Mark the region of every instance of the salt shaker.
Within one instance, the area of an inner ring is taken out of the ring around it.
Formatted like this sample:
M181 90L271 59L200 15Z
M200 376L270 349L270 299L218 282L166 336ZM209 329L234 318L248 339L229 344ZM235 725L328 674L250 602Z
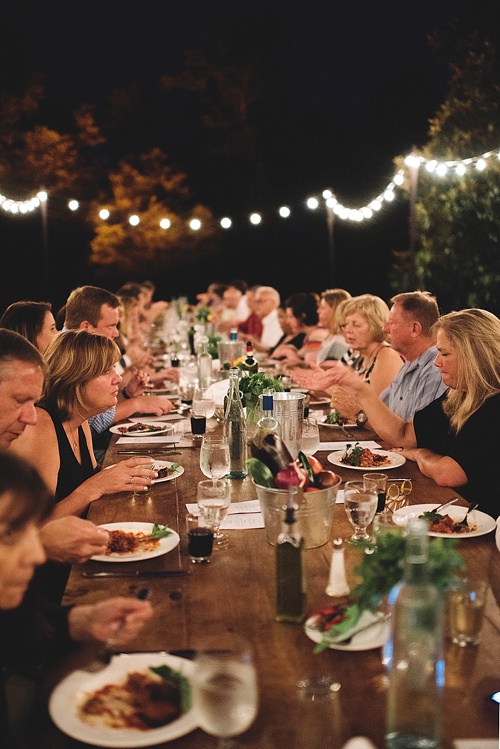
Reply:
M345 572L344 549L344 544L342 538L335 538L333 541L333 550L330 567L329 580L325 591L327 595L334 597L341 597L346 596L351 592L347 581Z

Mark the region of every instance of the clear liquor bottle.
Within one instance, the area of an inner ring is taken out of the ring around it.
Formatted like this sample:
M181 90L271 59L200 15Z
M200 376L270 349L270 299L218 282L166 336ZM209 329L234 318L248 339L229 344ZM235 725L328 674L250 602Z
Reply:
M247 437L246 420L239 387L239 371L236 367L229 370L229 387L225 409L224 424L224 432L229 445L230 459L230 468L226 478L235 479L241 479L246 477L247 473L246 463L247 461Z
M254 439L259 442L265 436L271 432L281 436L281 428L279 423L274 414L274 400L272 391L268 390L258 397L261 403L262 414L257 422L256 435Z
M197 356L197 370L199 387L204 389L209 387L212 381L212 358L208 351L208 346L209 340L207 336L199 337L199 348Z
M254 356L253 345L251 341L247 341L246 346L246 358L238 366L241 371L243 375L250 375L258 372L258 363Z
M384 651L385 660L389 667L389 685L387 709L386 740L387 749L439 749L444 678L443 633L443 615L442 598L436 586L429 581L428 564L428 547L429 541L426 521L415 519L409 522L405 558L405 570L403 580L392 592L389 599L392 607L391 635Z

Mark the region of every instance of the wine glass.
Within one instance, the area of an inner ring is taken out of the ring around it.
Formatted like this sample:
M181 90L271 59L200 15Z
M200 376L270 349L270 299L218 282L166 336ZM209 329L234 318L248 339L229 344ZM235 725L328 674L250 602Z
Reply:
M200 451L200 468L203 474L208 478L212 478L215 485L216 480L223 477L228 473L230 466L230 459L229 444L226 438L222 436L216 436L209 434L203 435Z
M192 404L192 410L196 411L197 413L204 412L207 419L212 418L215 412L215 401L213 396L208 388L204 388L196 387L193 393Z
M257 677L250 646L246 639L237 635L223 634L205 642L197 652L192 680L193 705L196 712L199 726L207 733L217 738L216 749L236 749L239 744L232 739L245 732L252 724L257 716L258 706L258 692Z
M354 529L354 533L349 540L353 541L364 540L371 540L370 536L367 532L367 528L373 520L377 509L378 494L375 486L366 487L362 481L349 481L345 483L344 492L344 507L349 521Z
M320 437L318 423L315 417L304 418L302 431L301 450L306 455L312 455L320 448Z
M226 515L231 501L230 487L228 482L225 478L214 479L205 479L198 482L197 489L197 502L201 513L207 525L213 528L214 538L214 548L219 549L227 546L229 539L227 535L220 532L220 526Z

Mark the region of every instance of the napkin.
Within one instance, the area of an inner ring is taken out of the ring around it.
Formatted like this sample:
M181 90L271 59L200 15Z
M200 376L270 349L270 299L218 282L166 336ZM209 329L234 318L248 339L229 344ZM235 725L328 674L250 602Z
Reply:
M454 749L498 749L499 745L499 740L495 738L496 739L458 739L454 741Z
M264 528L265 526L260 506L259 500L250 500L242 502L231 504L228 509L228 513L220 526L221 530L259 528ZM200 513L197 503L187 503L186 507L189 513L197 515Z

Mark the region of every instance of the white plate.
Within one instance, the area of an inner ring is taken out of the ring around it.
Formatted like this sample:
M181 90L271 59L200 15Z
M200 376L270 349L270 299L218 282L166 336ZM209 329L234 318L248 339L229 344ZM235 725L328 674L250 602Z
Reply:
M184 473L184 469L182 466L178 466L173 473L163 478L154 479L153 484L162 482L169 481L180 476ZM160 460L155 460L154 463L156 469L159 469L167 467L171 467L174 463Z
M365 472L370 471L375 471L382 472L386 470L398 467L402 465L406 462L406 458L400 454L388 451L379 449L375 450L371 450L372 453L383 456L390 459L390 463L371 467L355 466L347 465L341 462L341 458L345 455L345 451L339 451L331 453L327 456L328 461L334 465L343 468L355 470L361 470Z
M470 526L476 526L476 530L473 530L467 533L449 533L429 532L430 536L436 537L451 538L451 537L463 539L484 535L494 530L496 526L496 520L490 516L478 510L473 510L469 515L468 519ZM394 512L392 518L397 525L405 525L409 516L413 516L417 517L425 512L431 511L440 505L436 503L430 504L411 505L400 509ZM450 506L444 509L444 514L447 514L456 521L460 521L464 518L467 508L458 506Z
M340 643L332 643L328 646L331 649L349 651L364 651L381 647L385 644L390 632L390 624L386 621L381 621L380 624L371 627L365 631L353 636L351 642L347 644ZM306 634L313 642L317 643L321 642L323 633L312 625L314 618L314 613L305 621L304 628ZM375 620L375 615L365 610L361 616L358 623L359 627L364 626ZM343 634L347 635L347 632Z
M120 682L126 679L127 674L133 671L146 669L151 666L167 665L179 671L188 678L192 675L194 668L192 661L161 652L156 653L143 653L121 654L113 657L111 663L103 670L94 674L79 670L70 674L58 684L52 693L49 702L49 712L52 719L59 729L69 736L84 743L104 747L134 748L154 745L173 740L189 733L197 728L194 712L193 708L176 720L164 726L148 730L120 729L91 726L81 720L77 712L77 706L87 692L93 691L107 684Z
M340 425L336 424L332 424L325 421L323 424L324 427L331 428L341 429ZM358 427L356 423L347 423L342 426L346 429Z
M157 427L155 431L149 430L136 430L129 432L119 431L125 427L133 426L131 424L113 425L109 428L110 432L117 434L123 437L140 437L144 436L149 437L163 435L167 433L173 433L173 426L170 424L159 422L148 422L148 427ZM139 423L147 423L144 421L139 419Z
M116 553L112 553L107 555L96 555L91 557L91 560L105 562L120 562L141 561L163 555L175 548L180 542L180 537L174 530L170 529L172 533L168 536L160 539L158 545L154 550L142 552L133 552L120 554ZM137 522L118 522L114 523L103 524L98 526L107 530L119 530L127 532L150 534L153 528L153 523Z
M496 522L496 530L495 537L496 545L499 551L500 551L500 517Z

